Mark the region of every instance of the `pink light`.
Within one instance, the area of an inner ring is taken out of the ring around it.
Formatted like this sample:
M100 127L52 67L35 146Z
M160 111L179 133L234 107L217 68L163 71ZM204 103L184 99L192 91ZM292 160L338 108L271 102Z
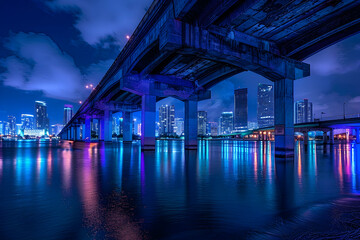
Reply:
M87 84L86 86L87 90L89 87Z
M93 84L90 84L90 87L93 87Z
M79 104L82 104L82 101L79 101Z
M130 37L129 34L128 36L127 34L126 37L129 41Z

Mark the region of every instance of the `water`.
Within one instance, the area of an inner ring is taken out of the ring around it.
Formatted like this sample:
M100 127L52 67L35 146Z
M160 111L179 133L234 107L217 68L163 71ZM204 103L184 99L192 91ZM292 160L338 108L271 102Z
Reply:
M311 141L306 151L298 142L294 164L275 163L273 142L201 141L198 151L184 151L182 141L159 141L155 152L141 152L139 143L128 144L116 143L107 145L103 143L37 142L0 142L0 239L288 239L350 238L359 238L360 218L360 146L355 144L339 144L325 148Z

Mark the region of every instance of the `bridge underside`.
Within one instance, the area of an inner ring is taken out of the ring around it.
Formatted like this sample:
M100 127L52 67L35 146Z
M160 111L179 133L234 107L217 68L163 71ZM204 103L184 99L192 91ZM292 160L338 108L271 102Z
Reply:
M83 124L84 133L82 139L88 139L89 133L88 127L92 118L99 118L101 130L100 139L111 140L109 123L113 112L122 111L127 132L131 127L131 112L142 110L142 145L144 149L155 149L155 102L167 97L174 97L185 102L185 144L187 148L196 148L197 118L196 120L197 102L211 97L210 88L225 79L245 71L252 71L274 82L275 96L275 156L280 159L292 159L294 150L293 101L293 81L310 75L310 66L301 60L334 43L359 31L360 27L360 2L353 0L293 0L289 1L275 0L227 0L223 1L213 0L155 0L126 45L97 87L60 134L65 139L69 139L69 132ZM131 141L130 133L126 132L125 141ZM70 134L74 140L80 134Z

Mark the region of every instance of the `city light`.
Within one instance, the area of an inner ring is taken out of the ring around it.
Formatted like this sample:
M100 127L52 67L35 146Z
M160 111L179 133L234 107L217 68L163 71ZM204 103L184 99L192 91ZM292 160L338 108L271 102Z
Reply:
M130 38L130 36L128 35L126 35L126 39L129 40Z

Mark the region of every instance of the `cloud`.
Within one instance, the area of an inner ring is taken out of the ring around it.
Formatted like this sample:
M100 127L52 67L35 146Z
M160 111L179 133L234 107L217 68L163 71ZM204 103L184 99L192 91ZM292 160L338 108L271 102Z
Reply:
M91 78L94 84L98 83L107 68L105 65L106 61L91 65L87 70L86 68L83 74L75 64L73 58L64 52L55 44L51 38L44 34L28 33L19 33L13 35L8 38L4 46L13 53L11 56L0 60L0 66L6 69L5 72L0 73L0 79L4 85L23 90L34 91L42 91L45 96L52 98L73 101L85 100L89 93L84 87L87 78Z
M146 7L150 6L152 0L100 0L60 0L48 1L48 0L44 3L53 10L70 12L76 15L77 19L74 26L79 30L83 39L91 45L100 45L104 47L111 42L121 46L126 42L125 36L132 33L146 12Z

